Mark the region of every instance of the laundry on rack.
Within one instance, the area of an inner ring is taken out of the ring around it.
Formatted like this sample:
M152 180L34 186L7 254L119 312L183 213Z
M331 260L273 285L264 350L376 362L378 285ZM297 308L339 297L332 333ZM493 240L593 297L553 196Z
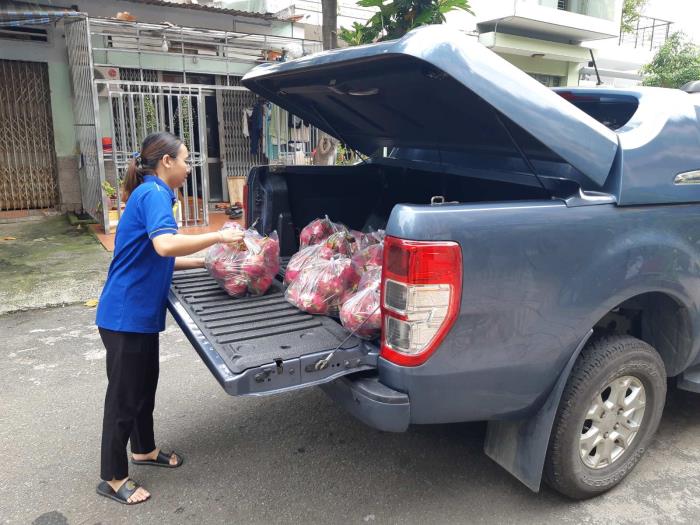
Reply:
M244 137L248 138L250 137L249 128L248 122L251 117L253 112L253 108L244 108L242 114L242 129Z

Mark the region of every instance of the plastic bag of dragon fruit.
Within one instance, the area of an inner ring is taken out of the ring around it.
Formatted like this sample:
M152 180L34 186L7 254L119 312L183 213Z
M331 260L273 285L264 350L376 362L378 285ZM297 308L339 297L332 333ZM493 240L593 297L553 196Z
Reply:
M334 255L330 260L319 259L316 263L303 267L299 273L286 290L285 295L287 300L301 310L313 314L338 316L342 303L356 291L360 277L350 258L340 255Z
M344 302L340 311L340 319L343 326L355 335L364 339L370 340L379 337L381 329L380 293L381 273L381 267L374 266L363 275L357 292Z
M384 244L383 241L377 244L371 244L354 255L353 255L352 260L358 269L359 272L362 273L373 267L377 266L381 267L383 263L383 250Z
M331 259L335 254L333 250L321 244L315 244L303 248L292 256L289 261L286 268L284 282L286 286L295 280L303 268L311 266L321 261L326 261Z
M383 242L385 235L384 230L375 230L365 233L350 228L349 233L355 240L354 251L356 253L371 245Z
M209 249L205 258L205 266L209 272L228 294L234 297L241 297L247 294L260 295L265 294L272 284L275 276L279 270L279 243L276 232L264 237L252 229L244 231L244 240L235 245L220 243L214 245ZM225 223L224 228L230 228L244 229L235 223Z
M287 286L293 281L304 267L314 264L320 260L328 260L337 254L348 256L354 255L355 251L354 245L355 239L345 231L340 231L330 235L327 239L318 244L314 244L303 248L292 256L289 261L286 269L284 282Z
M304 248L311 245L318 244L325 240L333 234L342 231L347 232L347 228L343 225L339 223L335 223L329 219L327 215L323 218L314 219L300 231L300 248Z

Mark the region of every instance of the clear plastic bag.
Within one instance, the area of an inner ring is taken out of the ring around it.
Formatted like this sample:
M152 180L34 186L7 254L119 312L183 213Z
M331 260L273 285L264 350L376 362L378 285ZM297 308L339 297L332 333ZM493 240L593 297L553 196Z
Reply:
M356 290L359 283L360 277L350 258L340 255L335 255L329 260L320 260L316 263L303 268L289 286L285 295L288 301L301 310L313 314L337 316L344 301L348 299Z
M268 236L261 236L255 229L244 230L244 239L235 245L218 243L210 247L205 258L205 265L210 274L222 287L228 294L234 297L241 297L247 294L262 295L270 288L279 269L279 243L276 231ZM237 223L226 223L223 228L232 228L243 230Z
M343 255L349 257L355 253L355 238L345 231L340 231L330 235L329 237L317 244L313 244L303 248L292 256L287 266L284 282L288 285L296 278L301 270L308 265L314 264L319 260L328 260L337 254Z
M340 319L343 326L355 335L364 339L370 340L379 337L381 330L380 289L380 279L374 278L369 281L346 301L343 304L340 311Z
M364 234L365 236L365 245L368 246L374 244L383 243L385 236L385 230L380 229L378 230L374 230Z
M347 232L347 227L339 223L335 223L329 219L327 215L323 218L315 219L302 229L300 233L300 248L304 248L308 246L321 243L334 233L342 231Z
M291 257L286 268L284 282L287 285L294 281L303 268L314 264L320 260L328 260L332 258L334 254L333 250L322 244L315 244L303 248Z
M370 266L366 271L362 273L358 286L358 291L363 290L369 287L375 287L379 288L381 283L382 271L382 266Z
M383 250L384 244L381 242L377 244L372 244L360 251L352 257L353 262L361 273L366 271L373 266L381 266L383 263Z
M356 247L356 239L346 231L340 231L330 235L322 244L336 253L350 257L358 251Z

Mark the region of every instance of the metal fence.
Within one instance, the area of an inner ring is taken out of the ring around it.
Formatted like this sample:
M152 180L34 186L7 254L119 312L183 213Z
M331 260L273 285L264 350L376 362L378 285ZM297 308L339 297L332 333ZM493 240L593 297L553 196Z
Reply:
M267 164L311 164L313 150L319 134L318 130L278 107L257 97L243 86L232 86L112 80L96 80L102 100L109 104L112 151L105 154L105 161L113 161L115 189L118 191L132 157L139 150L144 139L150 133L163 130L168 131L183 139L190 152L192 171L187 184L182 187L182 225L187 226L199 226L208 224L209 184L207 128L219 124L219 147L222 164L222 177L246 177L253 166ZM217 104L216 122L207 122L205 96L216 96ZM247 126L253 111L258 111L258 128ZM117 214L121 211L121 195L118 195Z
M57 174L50 101L50 92L47 65L43 63L0 60L0 147L0 211L55 207L57 199Z
M114 162L118 216L121 211L119 188L134 153L140 151L143 141L148 134L159 131L167 131L181 138L189 150L189 160L192 170L187 182L182 188L182 225L187 226L199 226L208 224L208 169L206 159L207 144L206 127L206 115L204 107L204 92L207 86L145 82L104 81L98 80L96 84L106 89L111 115L112 153L106 159Z
M636 25L633 31L629 33L620 32L619 45L623 45L646 49L653 51L659 49L668 39L672 22L654 18L641 16L636 20Z
M93 62L91 45L89 37L89 19L81 19L74 21L65 21L66 45L73 84L74 98L74 112L77 136L80 148L79 172L83 209L101 223L105 231L109 234L109 223L106 197L103 195L104 171L104 162L101 141L101 135L96 86L93 81Z

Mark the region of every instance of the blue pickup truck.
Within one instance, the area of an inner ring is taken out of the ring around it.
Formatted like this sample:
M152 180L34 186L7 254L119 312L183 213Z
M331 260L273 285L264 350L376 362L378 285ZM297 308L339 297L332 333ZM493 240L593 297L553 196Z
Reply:
M169 309L220 384L230 395L264 395L318 385L357 418L379 430L401 432L413 425L488 420L485 452L535 492L543 480L570 498L587 498L611 489L631 471L651 442L663 412L668 377L682 389L700 391L700 96L668 89L548 89L463 34L434 26L413 31L400 40L322 53L288 62L258 66L244 77L242 85L325 131L367 157L353 166L265 166L253 168L247 180L246 219L264 233L277 230L285 259L297 251L299 229L325 213L355 229L384 227L387 233L382 280L382 337L376 342L359 341L332 318L307 315L285 302L281 278L265 296L231 300L204 271L176 272L169 297Z

